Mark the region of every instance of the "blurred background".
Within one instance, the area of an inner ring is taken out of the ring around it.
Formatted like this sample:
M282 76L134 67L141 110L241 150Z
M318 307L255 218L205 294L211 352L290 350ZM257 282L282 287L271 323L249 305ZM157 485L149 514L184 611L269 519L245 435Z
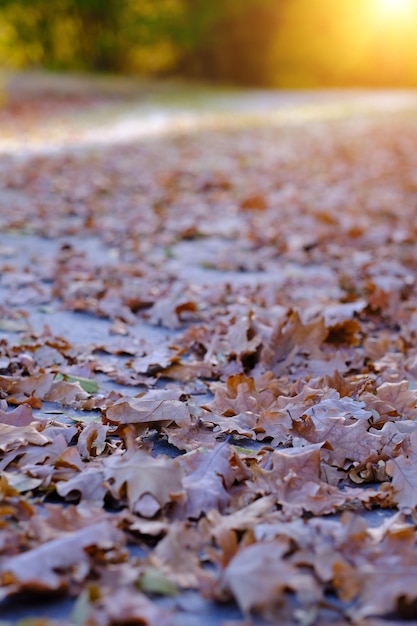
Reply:
M38 69L135 75L154 77L181 77L246 86L290 88L349 87L417 87L417 0L0 0L0 69Z

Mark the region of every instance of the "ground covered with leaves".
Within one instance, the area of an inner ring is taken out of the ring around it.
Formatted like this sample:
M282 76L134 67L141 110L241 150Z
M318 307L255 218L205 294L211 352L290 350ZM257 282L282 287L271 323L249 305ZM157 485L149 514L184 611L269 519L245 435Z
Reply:
M58 624L117 625L204 624L204 612L216 623L377 625L417 619L417 342L417 113L345 115L336 120L310 120L289 125L264 123L169 134L117 146L74 149L51 154L5 155L0 158L0 333L0 549L1 605L7 613L35 599L78 598ZM229 618L212 607L232 607Z

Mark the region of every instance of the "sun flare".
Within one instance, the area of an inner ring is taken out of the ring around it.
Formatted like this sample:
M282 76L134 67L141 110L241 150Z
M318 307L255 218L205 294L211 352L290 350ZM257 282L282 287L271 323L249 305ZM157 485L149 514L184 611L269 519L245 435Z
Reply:
M397 17L410 15L416 3L415 0L376 0L376 4L381 14L387 17Z

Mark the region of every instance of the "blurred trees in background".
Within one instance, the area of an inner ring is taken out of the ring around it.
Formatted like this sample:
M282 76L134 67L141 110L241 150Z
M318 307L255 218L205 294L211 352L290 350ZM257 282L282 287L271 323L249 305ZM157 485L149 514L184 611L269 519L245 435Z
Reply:
M0 0L0 43L2 47L2 56L6 64L76 70L116 72L147 71L152 73L174 64L174 53L169 24L177 21L179 8L176 0Z
M417 7L408 14L388 10L386 0L0 0L0 64L6 67L43 67L56 70L73 70L160 75L181 75L195 78L258 86L300 87L362 85L367 86L417 85ZM407 0L412 5L416 0Z
M180 45L179 69L188 76L201 77L211 80L220 80L251 85L270 85L273 73L273 57L274 43L279 34L279 28L282 8L289 0L225 0L218 2L207 0L184 0L182 4L183 10L179 31L176 35L176 40Z

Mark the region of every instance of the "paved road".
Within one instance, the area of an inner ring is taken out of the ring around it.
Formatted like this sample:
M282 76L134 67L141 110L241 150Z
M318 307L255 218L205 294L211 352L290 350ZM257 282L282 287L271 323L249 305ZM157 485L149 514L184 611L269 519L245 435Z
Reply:
M174 82L158 83L121 79L107 80L91 80L80 77L49 77L43 74L23 74L7 78L5 82L18 98L27 100L39 94L62 100L98 94L103 98L95 105L61 111L51 108L33 124L10 128L3 121L0 131L0 154L10 153L23 156L35 152L46 153L57 150L78 150L89 146L127 142L149 136L223 126L245 126L255 124L296 124L311 120L338 119L367 113L384 114L417 109L417 90L362 90L358 89L310 90L244 90L232 88L218 88Z
M243 126L254 124L299 124L307 121L337 119L351 116L357 119L370 112L384 115L388 119L391 111L417 110L417 91L298 91L260 91L216 90L200 87L192 89L188 86L168 85L128 92L113 102L105 101L96 108L87 107L63 118L52 113L50 117L39 118L35 125L16 134L0 129L0 151L6 160L10 157L27 157L34 153L52 153L56 150L61 151L83 150L92 146L109 145L166 133L227 125ZM28 306L28 322L36 332L48 323L53 333L61 334L70 340L87 344L108 336L110 321L60 310L58 302L53 302L54 307ZM204 248L199 240L177 243L172 260L167 260L167 269L185 281L207 283L230 280L231 276L227 271L220 273L209 269L210 262L222 252L221 246L228 246L222 239L207 238ZM42 238L25 233L4 233L0 234L0 261L24 269L30 260L32 268L40 264L53 261L63 241ZM195 595L187 594L174 601L179 605L173 626L190 626L197 623L206 626L218 624L227 619L239 619L239 611L232 607L215 607L206 603ZM32 605L21 607L11 604L5 608L4 619L17 620L26 616L66 617L71 609L70 602L63 601L56 604ZM276 269L267 267L264 272L233 273L233 279L250 283L281 279ZM147 339L162 344L170 339L166 329L145 327L139 320L133 331L137 337L146 332ZM101 263L105 262L107 252L98 239L91 238L82 242L93 258L99 258ZM289 264L278 267L283 275L297 272L298 268ZM18 196L6 197L7 190L1 190L0 202L15 202ZM9 288L0 282L0 302L5 300ZM20 89L36 89L38 84L31 85L30 81ZM67 84L69 92L80 86L76 82ZM307 270L312 273L325 270L313 268ZM0 337L10 337L10 333L0 333ZM186 261L194 258L194 265Z

